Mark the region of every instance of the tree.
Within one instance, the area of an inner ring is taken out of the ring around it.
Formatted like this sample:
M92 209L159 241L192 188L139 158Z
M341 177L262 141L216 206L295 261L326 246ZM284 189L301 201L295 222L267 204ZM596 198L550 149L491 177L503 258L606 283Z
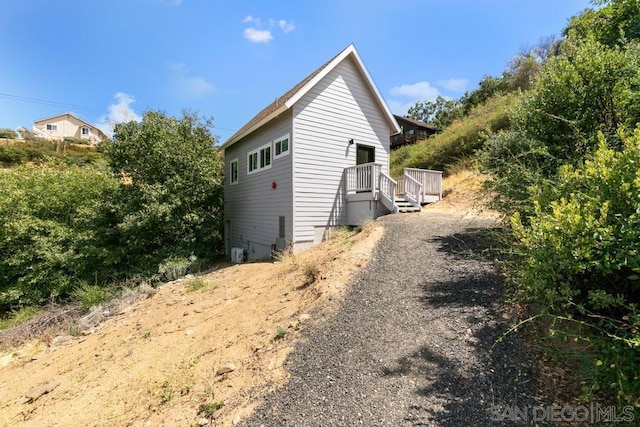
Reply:
M640 120L640 50L637 44L629 44L619 47L609 48L592 38L585 40L565 42L561 55L551 58L542 69L531 90L524 94L522 102L515 115L516 126L528 137L542 141L548 146L551 154L561 159L573 160L578 159L595 147L597 131L603 132L611 144L619 144L618 131L625 128L632 129Z
M572 18L563 33L566 38L580 39L595 38L599 43L611 47L631 41L640 39L640 3L636 0L594 0L594 5L603 6L599 10L588 9L579 15Z
M451 124L455 119L461 117L460 102L456 100L447 99L441 96L438 96L435 101L419 101L410 108L408 112L408 115L413 118L428 123L441 129L445 128Z
M509 90L509 75L505 72L502 77L484 76L476 90L464 94L460 101L462 113L462 115L467 116L473 108L486 102L490 98L496 95L507 93Z
M172 118L159 111L148 111L139 123L134 121L116 125L113 140L105 145L105 151L109 158L112 171L123 179L119 202L114 208L123 245L136 256L149 259L182 253L191 253L203 257L208 257L220 250L223 207L223 162L215 145L216 139L210 132L213 120L201 118L195 113L184 112L180 119Z

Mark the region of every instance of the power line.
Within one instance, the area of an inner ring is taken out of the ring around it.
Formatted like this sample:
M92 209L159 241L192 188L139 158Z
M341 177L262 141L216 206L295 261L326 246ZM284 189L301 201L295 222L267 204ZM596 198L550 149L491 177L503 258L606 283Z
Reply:
M59 102L27 97L15 95L4 93L0 93L0 98L16 101L32 103L36 104L63 107L70 107L99 112L103 112L105 109L100 108L68 103Z

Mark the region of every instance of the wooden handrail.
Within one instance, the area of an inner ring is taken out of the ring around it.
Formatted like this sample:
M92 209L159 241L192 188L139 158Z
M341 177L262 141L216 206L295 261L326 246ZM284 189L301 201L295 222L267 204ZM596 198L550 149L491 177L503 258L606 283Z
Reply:
M379 172L379 189L380 201L392 212L397 212L397 206L395 202L396 198L396 190L397 182L384 172Z
M404 180L405 198L409 201L416 205L421 204L423 187L420 182L409 175L405 171Z
M412 168L405 168L404 172L406 177L408 176L419 182L422 186L421 194L421 204L423 201L425 195L435 195L442 199L442 171L427 170Z

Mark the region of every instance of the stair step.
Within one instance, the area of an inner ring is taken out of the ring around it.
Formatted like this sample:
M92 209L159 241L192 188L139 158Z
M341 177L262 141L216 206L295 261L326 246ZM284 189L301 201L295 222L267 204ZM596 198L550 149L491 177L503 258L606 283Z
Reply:
M417 212L421 210L421 208L416 206L409 206L405 207L399 207L399 211L400 213Z

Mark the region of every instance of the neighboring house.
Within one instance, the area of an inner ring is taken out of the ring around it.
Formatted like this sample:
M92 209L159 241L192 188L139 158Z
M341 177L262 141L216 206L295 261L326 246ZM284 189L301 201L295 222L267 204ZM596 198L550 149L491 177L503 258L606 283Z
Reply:
M51 140L62 140L67 137L87 140L93 143L96 143L107 138L103 132L94 126L89 124L69 113L62 114L35 121L33 128L33 132L35 136L42 137Z
M440 131L437 127L431 125L419 120L404 116L394 115L395 118L401 128L401 132L391 136L391 148L394 149L405 145L414 144L418 141L424 140Z
M361 224L365 219L400 210L395 201L395 183L388 175L390 135L400 130L354 47L350 45L260 112L222 145L225 156L225 242L227 257L241 249L250 260L270 257L273 251L291 247L295 251L307 248L323 240L331 229L338 226Z

